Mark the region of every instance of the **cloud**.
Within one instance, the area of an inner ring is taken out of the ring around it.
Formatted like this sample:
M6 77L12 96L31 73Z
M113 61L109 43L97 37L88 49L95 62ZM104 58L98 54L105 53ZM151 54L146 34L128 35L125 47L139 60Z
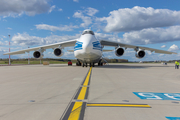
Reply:
M61 8L59 8L58 11L63 11L63 9Z
M99 21L107 23L104 29L105 32L120 32L127 31L140 30L146 28L164 27L176 25L180 23L180 11L174 11L167 9L155 9L151 7L146 8L144 7L134 6L136 7L131 8L127 8L115 10L110 12L108 17L97 18L96 21Z
M52 6L51 6L48 12L49 13L50 13L57 7L54 5Z
M85 11L86 14L90 16L94 16L98 11L98 10L94 8L88 7Z
M161 46L161 48L166 48L166 45L162 45L164 46Z
M163 28L153 28L145 29L138 31L128 32L123 34L122 37L119 37L118 34L114 33L97 33L95 32L97 39L102 40L106 40L118 42L125 43L125 44L140 45L152 44L161 43L170 42L179 41L180 39L180 26L173 26L165 29Z
M180 39L180 26L173 26L165 29L161 28L152 28L144 29L139 31L135 31L123 34L123 38L117 40L120 42L122 42L130 44L150 44L161 43L168 42L179 41Z
M0 41L0 46L3 45L4 45L4 43Z
M55 54L52 52L48 52L48 54Z
M12 37L12 43L13 41L12 45L17 46L17 45L20 46L18 45L23 46L31 46L44 45L56 43L58 42L70 40L79 38L80 34L76 34L75 36L70 36L66 35L64 36L60 36L54 35L48 36L44 38L39 37L35 36L30 36L29 34L25 33L18 33Z
M5 28L11 30L13 29L9 27L8 27L9 28Z
M0 0L0 16L8 17L7 16L15 17L19 16L23 14L26 14L30 16L33 16L37 14L45 13L49 11L54 7L52 5L52 8L48 2L51 0Z
M46 41L43 39L39 37L33 36L29 36L29 34L25 33L22 34L18 33L18 34L13 36L12 39L13 45L19 45L21 46L28 45L26 46L30 45L28 46L35 45L41 45L46 44Z
M68 25L70 26L66 25L62 26L59 27L45 24L39 24L34 26L36 26L36 29L46 30L55 31L71 31L75 28L78 28L78 26Z
M79 0L72 0L75 2L79 2Z
M8 38L5 36L3 36L3 38Z
M10 57L8 56L3 55L3 54L8 51L4 50L0 49L0 59L6 58Z
M84 23L80 23L82 24L79 26L83 27L86 27L90 25L91 23L92 25L92 21L91 17L85 16L81 13L83 12L75 12L73 16L73 17L77 18L81 18Z
M80 24L82 25L79 26L84 27L88 27L91 23L92 25L92 19L94 18L92 18L98 11L98 10L94 8L89 7L83 10L80 10L74 13L73 17L75 18L79 18L83 20L81 21L85 22Z
M6 36L0 35L2 36L1 40L4 40L4 38L8 38Z
M68 59L75 59L74 52L64 52L64 55L61 57Z
M174 44L171 46L170 47L168 50L169 51L178 51L179 49L180 48L176 45Z

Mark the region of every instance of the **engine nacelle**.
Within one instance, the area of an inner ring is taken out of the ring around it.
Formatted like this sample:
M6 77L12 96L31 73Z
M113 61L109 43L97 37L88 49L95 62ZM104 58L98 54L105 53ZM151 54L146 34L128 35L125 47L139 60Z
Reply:
M44 56L44 54L39 51L35 51L33 54L34 58L43 58Z
M54 49L54 53L57 57L61 57L63 54L63 52L61 48L56 48Z
M141 50L137 51L135 56L138 58L143 58L145 55L145 51L144 50Z
M116 56L120 57L121 56L124 54L124 49L119 47L115 50L115 52Z

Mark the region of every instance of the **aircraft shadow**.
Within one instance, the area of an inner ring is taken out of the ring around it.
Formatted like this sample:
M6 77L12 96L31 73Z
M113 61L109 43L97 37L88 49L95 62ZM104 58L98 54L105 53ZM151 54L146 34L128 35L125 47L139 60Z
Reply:
M52 63L51 65L48 66L51 67L68 67L68 65L56 64L53 65ZM71 67L70 65L69 67Z
M140 65L134 64L136 65L130 64L125 65L123 64L124 65L118 64L120 65L117 64L113 64L115 65L105 65L101 66L95 65L96 66L92 68L108 68L106 69L110 68L113 69L111 68L120 69L144 69L152 67L173 67L175 66L170 66L166 65L168 66L162 65L146 65L142 64ZM63 64L53 64L55 65L52 64L48 66L51 67L83 67L81 66L77 66L75 65L69 66L65 64L61 65ZM86 67L91 67L89 65Z

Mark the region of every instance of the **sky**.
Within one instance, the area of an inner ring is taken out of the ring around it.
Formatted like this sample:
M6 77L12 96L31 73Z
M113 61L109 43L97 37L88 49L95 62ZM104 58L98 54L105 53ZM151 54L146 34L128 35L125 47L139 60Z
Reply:
M9 39L11 46L10 44L11 51L15 51L28 48L60 42L79 38L83 30L90 28L94 31L97 39L102 40L100 39L106 40L147 47L175 52L178 54L174 55L170 55L153 53L146 51L146 56L141 59L135 58L135 51L132 49L126 49L124 56L118 57L115 55L115 51L102 53L105 58L127 59L130 61L144 61L167 60L180 60L180 54L180 1L178 0L113 0L73 0L13 0L9 1L5 0L0 0L0 58L8 58L8 56L2 54L9 51ZM73 47L63 48L64 54L61 58L71 59L75 59L73 52L67 52L67 50L72 50ZM58 58L53 53L53 49L49 49L44 52L44 58ZM14 55L10 58L28 58L28 53L24 54ZM104 49L114 50L114 47L105 47ZM33 57L33 52L30 52L30 57Z

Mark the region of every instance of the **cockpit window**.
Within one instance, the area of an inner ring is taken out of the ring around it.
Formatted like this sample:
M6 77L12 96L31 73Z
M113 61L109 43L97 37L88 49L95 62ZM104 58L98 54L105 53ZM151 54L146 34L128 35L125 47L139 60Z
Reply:
M94 35L94 32L92 31L84 31L82 34L82 35L87 34L89 34Z

